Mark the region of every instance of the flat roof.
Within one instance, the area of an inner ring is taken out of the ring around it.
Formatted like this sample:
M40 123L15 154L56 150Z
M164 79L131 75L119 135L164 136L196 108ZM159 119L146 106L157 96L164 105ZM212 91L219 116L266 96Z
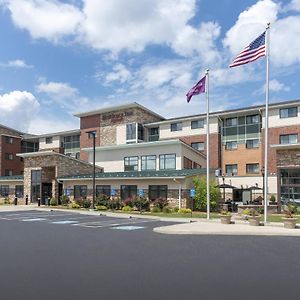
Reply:
M262 105L258 105L239 108L221 111L210 112L210 117L219 117L226 116L237 113L248 113L248 114L254 111L261 110L262 112L265 108L265 106L263 103ZM204 118L206 117L206 113L201 113L203 114L186 115L188 116L177 117L166 119L162 121L154 122L146 124L144 125L148 126L151 126L170 122L180 120L180 121L189 120L200 118ZM277 108L295 105L300 105L300 100L293 100L289 101L284 101L280 102L272 103L269 104L269 108Z
M96 173L96 179L139 179L148 178L146 179L153 178L157 179L164 178L183 178L193 176L206 174L206 169L200 168L196 169L171 170L146 171L137 171L115 172L110 172ZM89 180L93 178L93 174L78 174L80 175L68 176L62 176L57 179L61 180ZM211 169L211 173L215 172L215 170Z
M133 103L129 103L120 105L106 107L89 111L84 112L80 112L73 114L74 116L79 117L83 117L100 114L117 111L119 110L133 108L139 108L144 110L151 114L156 116L164 120L165 118L149 109L146 107L136 102L131 102Z
M73 129L73 130L50 133L38 135L30 135L28 136L24 135L24 139L26 140L30 140L35 139L48 137L57 136L62 136L73 135L80 134L80 129Z

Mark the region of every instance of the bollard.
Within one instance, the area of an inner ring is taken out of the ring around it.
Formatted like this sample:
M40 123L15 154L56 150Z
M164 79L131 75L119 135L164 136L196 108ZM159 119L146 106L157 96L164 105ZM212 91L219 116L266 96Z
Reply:
M50 202L51 198L49 196L48 198L48 206L50 206Z
M17 205L18 199L16 196L14 199L14 205Z
M26 195L25 201L25 205L28 205L28 195Z
M39 196L37 200L38 200L38 206L42 205L41 204L41 198Z

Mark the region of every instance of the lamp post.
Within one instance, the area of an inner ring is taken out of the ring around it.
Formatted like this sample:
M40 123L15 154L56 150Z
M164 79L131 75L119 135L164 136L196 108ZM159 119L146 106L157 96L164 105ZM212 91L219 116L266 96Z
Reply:
M91 205L91 209L94 209L95 207L95 159L96 137L96 131L89 131L91 132L87 132L89 138L93 138L93 196Z

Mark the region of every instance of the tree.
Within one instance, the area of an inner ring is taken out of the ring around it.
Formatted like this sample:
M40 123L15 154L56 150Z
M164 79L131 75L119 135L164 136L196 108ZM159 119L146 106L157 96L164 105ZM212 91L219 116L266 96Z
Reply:
M194 208L197 210L201 210L202 211L206 210L207 206L207 197L206 178L204 177L195 177L194 176L193 181L195 188ZM219 187L216 186L216 182L214 181L210 181L210 207L212 211L216 210L220 197L221 196Z

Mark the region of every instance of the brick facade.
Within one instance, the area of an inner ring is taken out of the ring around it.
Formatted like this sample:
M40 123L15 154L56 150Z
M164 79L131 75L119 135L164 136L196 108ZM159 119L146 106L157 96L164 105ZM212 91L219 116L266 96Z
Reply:
M269 128L269 138L268 159L268 165L269 173L276 173L277 171L277 150L273 148L270 147L270 145L275 145L280 144L280 135L293 134L298 134L298 142L300 139L300 125L296 125L298 126L290 126L274 128ZM262 149L264 149L264 129L262 129ZM262 162L264 165L264 152L263 150L261 154L262 156Z
M221 155L220 150L220 135L217 133L214 133L210 134L210 167L213 168L217 169L221 167L221 163L220 156ZM191 136L186 136L180 137L180 141L181 140L187 144L190 145L193 143L198 142L204 142L205 144L204 151L200 151L203 152L206 156L206 135L195 135Z
M18 175L22 174L23 170L23 163L20 158L16 156L16 154L21 152L21 137L19 132L12 129L1 126L0 127L0 176L5 176L5 170L12 170L12 175ZM5 140L7 136L12 138L12 144L6 143L6 140ZM13 159L12 160L8 160L6 156L7 154L11 154L13 155Z

